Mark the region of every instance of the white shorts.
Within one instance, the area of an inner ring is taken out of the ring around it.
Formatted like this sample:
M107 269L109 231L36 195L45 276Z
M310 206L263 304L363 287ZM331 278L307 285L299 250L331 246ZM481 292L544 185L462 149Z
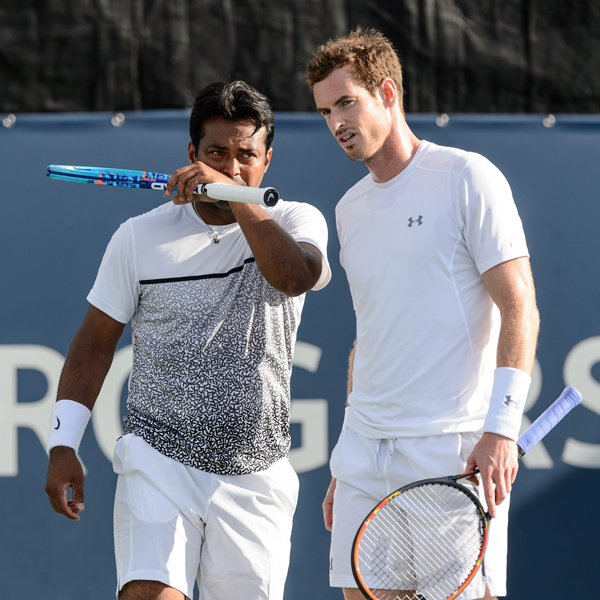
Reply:
M400 438L393 440L376 440L365 438L345 425L331 457L331 471L337 482L334 495L333 520L330 560L330 586L335 587L357 588L351 569L351 548L359 526L379 501L400 487L421 479L439 477L461 473L465 470L466 460L479 439L481 434L451 434L432 437L410 438ZM483 566L472 582L461 595L461 599L470 600L484 597L486 583L492 596L506 596L507 531L509 498L497 507L498 516L490 521L488 542ZM480 486L479 496L485 509L486 503Z
M194 580L198 581L200 600L282 600L289 562L292 519L296 507L298 492L298 477L287 459L282 459L265 471L240 476L226 476L211 474L182 464L161 454L138 436L128 433L117 442L113 463L118 478L114 514L114 534L118 584L116 596L124 585L133 580L148 580L159 581L180 591L191 599L193 595Z

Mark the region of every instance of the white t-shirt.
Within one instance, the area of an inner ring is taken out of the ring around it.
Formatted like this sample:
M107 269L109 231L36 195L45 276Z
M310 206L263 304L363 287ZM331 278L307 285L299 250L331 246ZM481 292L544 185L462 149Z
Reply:
M522 227L507 181L497 168L480 155L422 141L408 167L389 182L375 183L370 173L349 190L337 205L336 214L342 264L347 273L357 320L357 345L352 376L353 388L346 411L346 424L368 438L414 437L480 430L487 412L496 360L499 314L484 285L480 275L500 263L529 255Z
M125 430L141 436L158 451L182 463L213 473L235 475L263 470L287 454L289 447L290 380L293 350L305 296L289 297L270 286L260 271L239 225L209 226L223 236L215 244L210 228L197 216L191 203L181 206L168 203L122 224L110 241L88 301L122 324L131 320L134 361L129 384ZM274 207L266 209L271 217L298 242L312 243L323 255L322 275L313 289L323 288L330 280L330 269L326 258L327 226L319 210L307 204L281 201Z

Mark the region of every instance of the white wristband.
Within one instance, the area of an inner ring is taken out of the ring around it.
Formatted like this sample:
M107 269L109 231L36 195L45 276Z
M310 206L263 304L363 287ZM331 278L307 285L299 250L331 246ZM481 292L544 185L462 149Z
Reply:
M64 446L73 448L77 454L86 427L91 416L91 411L81 403L70 400L60 400L55 403L53 411L51 428L46 449L48 454L52 448L59 446Z
M531 377L522 370L506 367L496 368L494 375L494 380L489 409L484 424L483 431L495 433L516 441L518 437L525 403L531 382Z

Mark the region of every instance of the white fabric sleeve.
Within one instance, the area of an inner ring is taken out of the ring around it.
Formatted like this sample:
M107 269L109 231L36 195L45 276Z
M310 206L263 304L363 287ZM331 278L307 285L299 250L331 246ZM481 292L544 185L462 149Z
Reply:
M280 213L272 215L283 229L297 242L304 242L314 245L321 253L323 258L322 271L318 281L312 289L316 291L325 287L331 279L331 271L327 257L328 228L324 216L317 208L307 203L287 201L285 205L285 210Z
M93 287L87 297L88 302L114 319L125 324L133 317L137 308L140 290L135 258L135 241L131 225L129 221L121 225L112 237L105 252Z
M480 274L499 264L516 258L529 256L521 220L518 214L509 184L499 169L481 155L472 154L459 179L459 196L461 200L461 210L465 225L464 234L466 244Z

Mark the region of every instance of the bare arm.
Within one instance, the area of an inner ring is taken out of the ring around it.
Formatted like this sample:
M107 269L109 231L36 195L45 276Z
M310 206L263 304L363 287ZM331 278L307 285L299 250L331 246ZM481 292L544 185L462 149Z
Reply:
M297 296L311 289L317 282L321 274L322 266L322 255L316 247L309 243L297 242L260 206L235 202L231 202L230 207L246 238L262 274L273 287L289 296ZM199 184L216 182L237 185L236 181L200 161L195 161L190 165L177 170L172 175L167 185L165 196L169 196L177 186L177 191L173 198L174 204L184 204L192 201L215 202L207 197L191 194Z
M58 399L67 399L79 402L91 410L93 407L111 365L116 346L125 325L116 321L95 307L90 305L81 327L75 335L62 371L58 389ZM54 510L74 520L79 520L79 514L84 508L84 477L80 462L72 448L61 446L51 449L45 490ZM73 488L73 500L67 501L67 492L69 488Z
M497 355L497 366L515 368L531 374L534 362L539 328L539 315L536 304L534 285L528 258L523 257L497 265L482 275L483 281L492 299L500 311L502 320ZM466 470L471 470L476 466L480 470L489 512L493 518L496 514L495 505L500 504L511 490L518 468L517 450L515 441L492 433L484 433L468 460Z
M273 219L260 206L240 203L231 203L231 207L251 249L261 272L265 278L273 287L289 296L297 296L310 290L317 282L321 274L322 266L322 256L319 250L311 244L302 242L298 243Z

